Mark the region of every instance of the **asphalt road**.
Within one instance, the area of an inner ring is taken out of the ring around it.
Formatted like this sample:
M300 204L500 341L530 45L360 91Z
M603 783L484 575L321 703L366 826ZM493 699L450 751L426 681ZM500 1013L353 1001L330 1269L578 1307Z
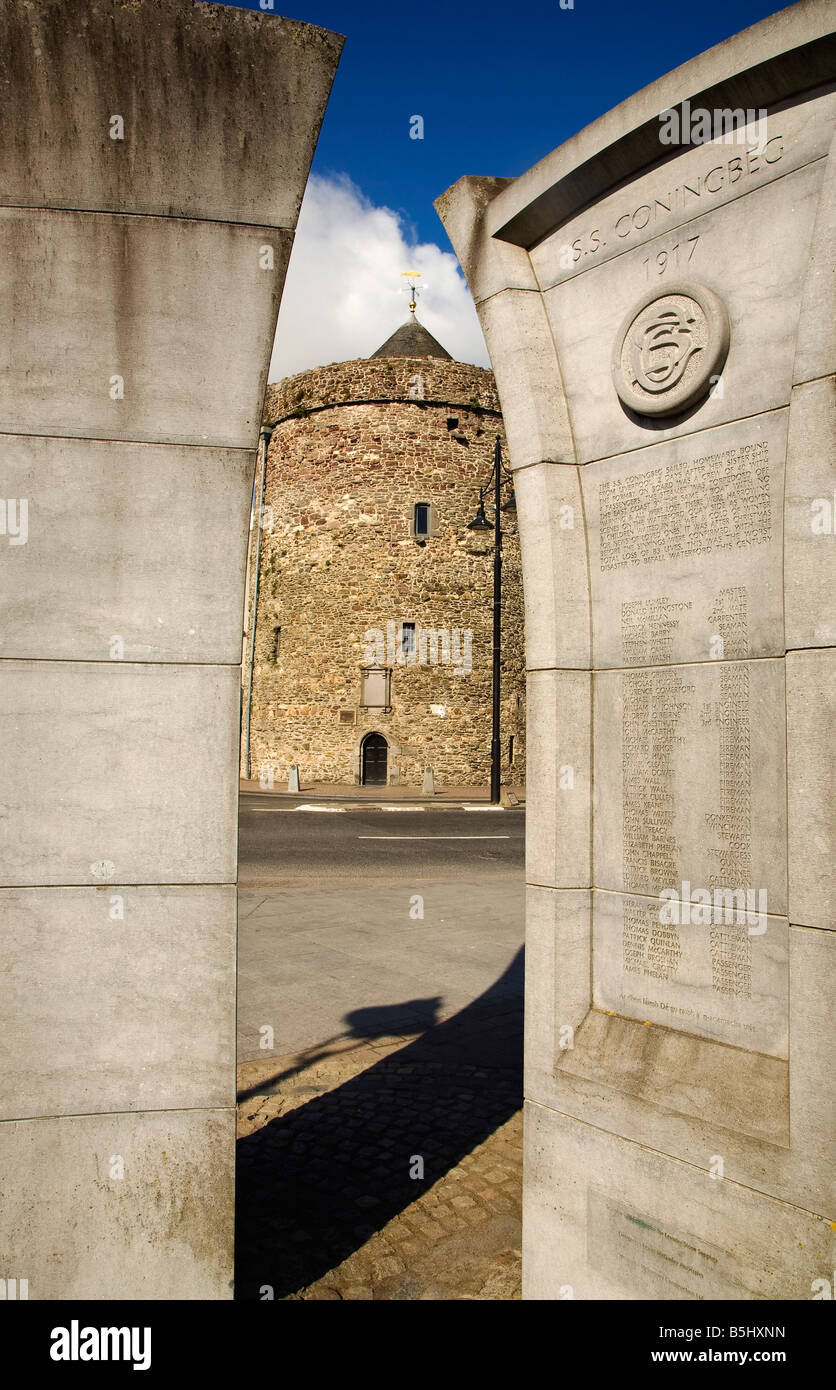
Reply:
M392 810L365 806L337 811L296 810L287 798L242 794L240 814L238 1026L239 1061L267 1060L262 1041L264 1025L272 1030L274 1056L351 1041L423 1031L486 997L506 1004L521 999L524 883L524 812L520 810L462 810L451 806Z
M525 812L521 809L460 809L453 806L401 809L344 805L336 809L322 809L339 803L301 802L299 807L269 794L242 793L239 818L239 884L243 887L266 887L302 877L314 882L327 878L366 879L394 879L403 875L458 879L464 871L522 872L524 859Z

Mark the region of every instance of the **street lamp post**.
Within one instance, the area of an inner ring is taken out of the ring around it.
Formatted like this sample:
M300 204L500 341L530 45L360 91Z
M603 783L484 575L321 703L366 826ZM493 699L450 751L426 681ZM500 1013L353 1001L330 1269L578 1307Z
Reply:
M255 556L254 590L250 620L250 633L247 690L245 709L244 750L244 775L250 780L251 773L250 734L255 644L259 590L261 539L267 458L274 425L261 428L259 439L259 450L261 461L259 500L257 511L255 500L255 485L253 492L251 518L251 528L254 519L257 525ZM247 586L245 605L249 598L249 565L248 563ZM253 548L250 541L249 552Z
M500 729L501 635L501 595L502 549L501 511L513 508L513 494L503 509L501 501L501 491L503 470L500 439L496 436L492 476L484 488L480 488L479 505L476 518L467 527L472 530L494 530L493 593L492 684L492 723L490 795L492 804L500 804L500 764L501 758ZM485 513L484 499L492 480L494 485L494 513L493 524L489 521Z

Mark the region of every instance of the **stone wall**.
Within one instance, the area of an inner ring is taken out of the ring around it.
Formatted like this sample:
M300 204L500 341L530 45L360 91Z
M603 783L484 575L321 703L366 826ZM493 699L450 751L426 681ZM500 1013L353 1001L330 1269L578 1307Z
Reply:
M0 316L4 325L0 385L4 502L0 535L0 589L3 595L0 827L0 1032L0 1279L26 1281L31 1299L228 1299L232 1295L235 1125L235 969L240 635L254 454L280 295L298 209L341 45L338 36L296 22L183 0L4 1L0 10Z
M356 402L401 401L418 398L446 405L472 405L498 414L500 408L493 373L485 368L443 359L423 358L362 358L312 369L268 386L264 406L264 423L273 424L291 415L327 406L331 407Z
M483 368L432 359L373 359L339 364L304 373L268 389L264 418L277 423L268 454L251 722L251 775L272 767L276 779L286 780L289 765L297 762L303 782L355 783L360 778L360 748L364 734L377 730L389 743L389 782L421 786L424 766L432 766L439 785L488 785L490 772L491 722L493 534L466 529L476 512L479 490L491 473L495 436L504 440L492 374ZM503 617L501 735L503 783L524 781L523 633L521 579L515 512L503 512ZM361 668L377 658L365 634L375 629L388 636L382 664L392 668L390 710L361 709ZM440 638L438 664L421 662L400 664L391 638L403 622L451 635L449 661ZM433 534L423 541L411 535L414 503L431 504Z
M836 1046L832 1019L836 974L836 780L832 750L836 664L834 196L835 176L832 7L812 0L786 9L664 77L570 139L518 180L463 178L437 204L469 279L495 369L517 487L526 589L529 741L527 855L524 1296L537 1299L800 1300L832 1297ZM708 121L709 137L692 138L687 113ZM673 109L681 123L673 145L662 136Z

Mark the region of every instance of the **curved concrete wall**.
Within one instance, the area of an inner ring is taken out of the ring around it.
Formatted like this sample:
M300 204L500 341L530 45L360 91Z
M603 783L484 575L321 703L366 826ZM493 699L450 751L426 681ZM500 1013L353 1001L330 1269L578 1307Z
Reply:
M235 1075L235 900L241 631L251 486L270 350L295 222L342 41L337 35L288 20L183 0L94 0L68 8L62 0L0 2L0 420L4 457L0 527L2 786L0 873L3 1070L0 1091L0 1278L28 1280L29 1298L226 1298L231 1296Z
M815 0L794 6L695 59L601 118L517 180L463 178L436 204L468 277L491 354L516 478L524 572L529 699L525 1290L528 1298L813 1298L834 1266L832 1154L836 1113L836 1044L831 1021L836 973L834 777L831 738L836 682L833 222L834 50L828 5ZM714 890L763 892L763 918L717 921ZM720 116L706 143L695 142L683 104ZM723 112L753 112L731 141ZM673 146L660 136L670 108L681 114ZM674 323L661 358L652 358L653 335ZM662 891L673 891L678 921L662 917ZM710 894L710 921L687 917Z

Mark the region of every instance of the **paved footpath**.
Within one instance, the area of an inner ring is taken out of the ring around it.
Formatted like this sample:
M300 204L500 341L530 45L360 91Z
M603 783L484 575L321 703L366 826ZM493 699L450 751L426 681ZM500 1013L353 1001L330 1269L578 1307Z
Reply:
M497 982L465 1008L420 1034L388 1035L361 1041L345 1039L304 1052L245 1063L239 1069L239 1124L237 1205L236 1298L243 1299L507 1300L520 1298L522 982L520 953Z

